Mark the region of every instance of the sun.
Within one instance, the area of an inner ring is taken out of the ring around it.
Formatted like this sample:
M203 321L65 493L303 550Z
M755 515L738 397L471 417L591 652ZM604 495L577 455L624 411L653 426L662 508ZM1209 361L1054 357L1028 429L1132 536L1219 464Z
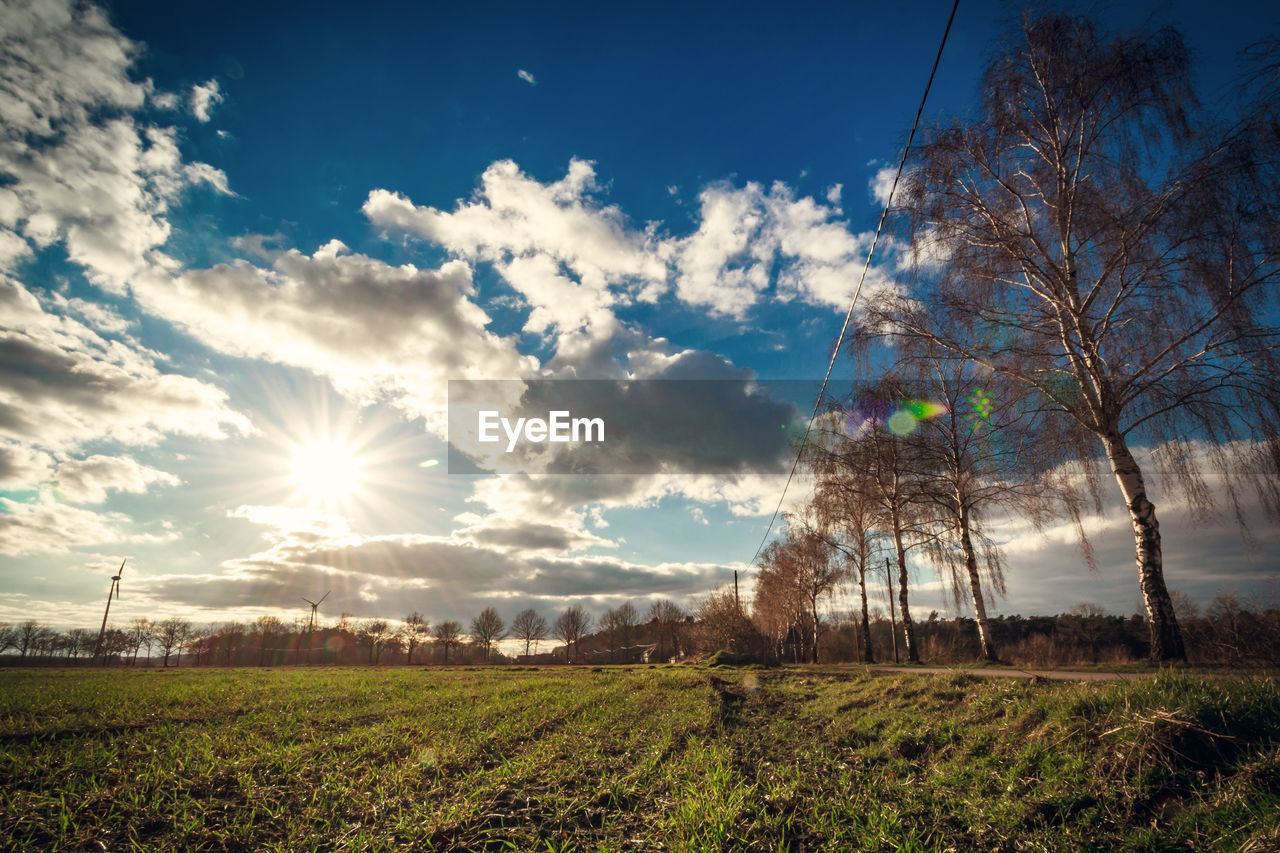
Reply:
M313 441L298 446L293 453L290 470L292 479L298 491L304 496L311 500L328 504L342 503L352 497L359 489L363 481L362 465L358 453L350 446L336 442L322 441Z

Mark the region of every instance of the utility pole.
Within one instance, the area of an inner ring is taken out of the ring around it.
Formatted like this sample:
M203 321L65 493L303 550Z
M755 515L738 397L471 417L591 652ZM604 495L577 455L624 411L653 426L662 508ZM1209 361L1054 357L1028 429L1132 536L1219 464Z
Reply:
M888 587L888 595L891 614L891 634L895 664L899 663L898 645L896 637L896 612L895 608L892 581L892 573L889 560L886 556L885 560L886 566L886 576Z
M735 601L735 606L738 612L741 613L741 607L739 597L738 575L738 571L734 569L734 579Z

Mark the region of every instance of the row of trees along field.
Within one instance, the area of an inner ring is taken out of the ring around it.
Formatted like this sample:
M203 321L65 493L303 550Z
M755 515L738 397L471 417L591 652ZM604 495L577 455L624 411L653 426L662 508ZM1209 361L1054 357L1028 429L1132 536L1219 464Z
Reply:
M78 628L60 632L30 620L15 626L0 624L0 655L13 651L19 663L92 663L181 665L184 653L191 665L410 664L444 664L577 661L610 662L667 661L684 657L692 650L696 627L681 607L667 599L651 602L644 618L630 601L595 616L576 603L559 613L551 623L534 609L524 609L507 622L494 607L485 608L465 627L456 619L432 623L416 612L396 621L375 618L356 621L346 613L331 626L315 625L301 616L289 623L267 614L249 623L239 622L200 626L178 617L156 622L137 617L126 626L99 632ZM556 639L561 645L547 654L538 654L540 643ZM504 655L499 645L506 639L521 647Z
M862 594L861 647L871 654L865 592L868 574L886 554L895 567L902 649L908 661L921 657L907 569L914 552L931 562L975 616L982 659L1000 655L987 607L1003 590L1003 560L985 525L994 520L1022 517L1038 528L1054 517L1074 520L1085 564L1095 568L1081 515L1104 511L1108 476L1116 482L1133 535L1151 659L1185 660L1187 643L1165 580L1161 532L1147 482L1154 471L1170 499L1188 504L1192 518L1210 517L1225 502L1248 537L1246 506L1254 502L1270 523L1280 521L1280 397L1278 382L1280 222L1280 48L1257 49L1233 97L1207 110L1193 95L1188 48L1174 29L1120 36L1105 35L1088 19L1047 14L1026 18L985 70L982 100L972 115L925 132L907 161L892 210L907 257L900 286L882 288L865 300L848 351L863 375L881 378L845 397L816 422L802 453L817 495L761 557L754 618L776 643L798 631L810 656L816 658L817 601L848 571Z
M432 624L415 612L398 621L371 619L356 621L345 615L332 625L309 627L303 618L289 624L268 615L251 622L201 626L182 619L134 619L124 628L108 628L96 656L97 632L84 629L57 631L30 620L15 626L0 624L0 661L6 664L55 666L99 664L119 666L432 665L671 662L732 650L770 663L811 661L814 648L821 663L895 660L898 624L879 606L872 607L865 621L857 609L841 613L824 606L816 623L807 622L808 605L779 633L775 610L756 604L748 615L729 588L706 595L690 615L668 599L651 603L644 618L630 602L593 617L577 604L562 611L551 624L533 609L522 610L508 623L491 607L472 618L469 632L453 619ZM988 636L1008 662L1026 666L1075 665L1130 662L1143 658L1149 646L1144 617L1111 615L1097 605L1083 604L1057 616L999 616L988 620ZM1190 601L1174 593L1192 662L1227 665L1280 665L1280 605L1243 602L1234 595L1220 595L1202 612ZM920 658L942 664L974 661L980 654L979 634L973 618L942 619L934 610L915 629ZM540 654L539 644L551 639L560 644ZM497 645L508 640L509 655Z

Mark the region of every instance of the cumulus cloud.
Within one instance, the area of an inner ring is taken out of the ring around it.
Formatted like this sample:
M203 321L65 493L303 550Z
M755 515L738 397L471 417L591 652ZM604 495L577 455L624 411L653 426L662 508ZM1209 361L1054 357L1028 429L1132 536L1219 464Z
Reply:
M537 370L537 361L519 354L514 341L488 332L489 316L467 297L474 293L470 268L458 260L433 271L408 265L394 266L347 250L339 241L332 241L309 256L295 250L276 253L271 267L258 267L243 261L136 282L135 297L151 312L183 328L208 345L229 354L301 367L329 377L340 392L361 403L386 398L403 410L442 426L448 379L490 375L521 376Z
M28 503L0 496L0 555L19 556L32 554L65 552L77 547L114 543L152 543L172 540L176 535L172 531L157 534L136 531L137 525L126 515L116 512L102 512L61 502L46 493L37 500Z
M451 212L415 204L402 195L383 190L371 191L363 210L374 225L418 235L465 259L488 262L532 307L525 328L534 332L587 333L598 339L614 328L614 311L633 301L657 301L674 286L676 297L690 306L709 308L714 314L741 319L771 286L781 298L846 308L870 244L870 234L852 234L840 219L840 186L829 188L826 205L796 194L780 181L767 190L755 181L741 187L716 182L700 192L698 227L682 239L661 233L657 222L634 228L617 207L601 203L593 164L575 158L563 179L545 185L525 174L511 160L495 162L485 171L475 195ZM876 267L869 276L869 290L894 286Z
M0 486L11 492L32 492L38 496L31 503L6 499L0 520L0 552L14 554L57 552L84 545L125 541L155 541L118 513L93 511L67 504L101 504L111 492L142 493L154 486L177 485L177 478L125 455L94 454L86 458L76 457L88 443L115 443L132 446L154 444L173 434L216 439L253 431L249 420L229 406L226 393L209 383L161 369L162 358L126 337L108 337L102 328L120 332L122 322L113 312L55 294L43 303L34 293L11 279L0 277ZM94 326L75 317L77 313L93 321Z
M884 166L877 170L869 182L869 187L872 196L877 203L882 208L890 204L890 194L893 189L893 184L897 171L896 167L890 166Z
M533 307L526 326L530 331L572 331L612 323L611 307L638 299L652 301L665 290L667 249L652 229L638 230L630 227L619 208L598 202L595 171L592 163L574 159L563 179L545 185L524 174L512 160L495 162L482 174L480 186L471 200L459 203L453 212L415 205L402 195L379 189L371 192L362 210L375 226L418 234L462 258L489 262Z
M75 318L48 312L33 293L14 280L0 278L0 437L48 449L68 451L94 440L111 440L133 445L151 444L170 434L215 438L253 430L246 418L229 407L226 393L209 383L159 369L160 356L127 341L105 337Z
M108 492L145 493L154 483L169 486L179 485L180 480L174 475L139 463L129 456L112 457L96 454L86 458L69 460L58 466L56 477L57 490L61 498L70 503L100 504L107 499Z
M211 79L204 83L193 86L189 100L192 115L201 123L206 123L211 120L211 111L214 106L222 102L224 97L221 91L220 86L216 79Z
M532 73L524 69L518 69L517 74L518 78L529 84L531 86L536 86L536 79Z
M862 270L872 235L854 235L836 218L840 212L836 202L822 206L809 197L797 198L789 187L778 181L767 191L754 181L741 188L719 183L705 188L700 195L701 219L697 232L679 242L676 252L676 289L680 298L689 304L706 306L716 313L742 319L769 286L776 268L776 294L783 300L794 299L846 309ZM894 287L891 281L873 266L863 293Z
M132 279L153 268L172 269L173 261L159 251L171 232L164 215L176 197L193 185L205 184L226 192L226 176L208 165L182 162L175 129L141 125L133 116L154 89L150 81L135 82L128 73L139 48L113 28L99 8L65 1L34 4L5 4L0 10L0 167L10 180L0 197L0 259L22 250L13 234L39 249L61 241L72 261L84 267L91 281L116 292L124 292Z

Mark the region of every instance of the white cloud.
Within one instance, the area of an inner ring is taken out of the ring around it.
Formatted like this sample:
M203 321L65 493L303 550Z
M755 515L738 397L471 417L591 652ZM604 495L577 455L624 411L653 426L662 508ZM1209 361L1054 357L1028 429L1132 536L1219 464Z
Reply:
M156 534L136 531L133 521L126 515L116 512L100 512L59 502L45 492L37 501L25 502L0 497L0 555L15 556L44 553L61 553L77 547L116 543L154 543L172 540L177 536L171 532Z
M532 73L524 69L518 69L517 74L518 78L529 84L531 86L536 86L536 79Z
M225 573L199 576L175 575L154 579L148 584L148 595L210 608L252 607L289 607L297 604L300 590L333 590L329 603L333 611L387 615L388 601L404 611L421 610L429 619L464 618L493 603L511 614L528 605L547 610L579 601L593 608L618 604L624 600L697 595L731 578L735 564L689 562L646 565L608 556L581 555L570 557L553 553L562 536L558 531L520 524L489 530L498 541L411 534L367 536L353 535L343 521L282 508L241 507L235 515L267 526L268 549L224 564ZM530 548L520 548L516 543L521 534L528 537Z
M440 245L461 258L490 262L532 306L529 329L570 332L612 322L610 307L637 299L653 301L666 289L666 247L651 229L640 231L629 227L620 209L598 202L594 167L589 162L574 159L564 179L544 185L522 173L512 160L495 162L483 173L480 186L470 202L460 202L452 213L413 204L408 198L383 190L372 191L362 209L375 225L414 233Z
M158 355L127 340L108 339L71 316L48 313L33 293L12 280L0 278L0 437L39 447L67 452L95 439L149 445L172 433L213 438L253 430L248 421L228 406L225 392L207 383L179 374L161 372Z
M176 93L170 92L152 91L149 97L151 104L158 109L165 110L178 110L181 104L181 99Z
M363 207L368 218L380 227L410 232L438 244L459 257L490 263L529 303L528 331L568 334L580 330L599 340L611 325L614 310L633 301L655 301L667 292L673 279L679 300L739 320L775 283L780 297L846 308L871 238L850 233L839 217L839 187L828 191L828 206L800 197L779 181L767 191L754 181L741 188L724 183L710 185L699 194L700 214L697 230L685 238L662 237L655 222L641 230L630 226L619 208L600 203L594 167L586 161L573 160L564 179L544 185L521 172L513 161L500 161L489 166L474 197L451 212L413 204L408 198L385 190L373 190ZM868 280L872 290L893 285L875 268Z
M869 182L869 186L873 198L882 208L890 204L890 194L897 171L896 167L886 166L879 168Z
M348 251L339 241L331 241L309 257L295 250L278 253L269 269L241 261L166 277L155 276L135 283L135 296L151 312L178 325L212 347L229 354L301 367L329 377L341 393L362 404L385 398L407 412L441 426L448 379L526 375L537 370L537 360L519 355L514 341L488 332L489 316L467 297L474 293L469 266L457 260L437 270L422 270L411 265L395 266Z
M98 504L106 501L108 492L143 493L153 484L172 486L178 485L181 481L172 474L141 464L129 456L112 457L96 454L83 459L73 459L59 465L56 474L57 491L62 499L70 503Z
M142 126L132 116L154 91L150 81L136 82L128 74L138 47L111 27L102 11L95 7L55 1L25 6L6 4L0 8L0 152L0 169L13 179L0 198L0 222L38 248L62 241L72 262L82 265L92 282L121 293L133 278L151 269L172 267L172 261L159 252L171 230L163 217L170 203L192 184L204 183L226 192L226 177L208 165L182 163L175 129ZM4 239L10 250L17 248L11 237Z
M784 300L793 298L846 310L861 272L872 235L850 233L844 223L837 220L839 207L819 205L811 197L796 198L791 188L778 181L767 191L753 181L742 188L720 183L706 188L700 195L702 220L696 233L681 241L676 254L677 291L681 299L693 305L705 305L716 313L741 318L767 288L775 267L777 295ZM873 266L863 293L894 286L892 282Z
M214 106L223 101L224 97L216 79L211 79L203 84L198 84L193 87L189 99L192 114L200 123L206 123L211 120L211 111Z

